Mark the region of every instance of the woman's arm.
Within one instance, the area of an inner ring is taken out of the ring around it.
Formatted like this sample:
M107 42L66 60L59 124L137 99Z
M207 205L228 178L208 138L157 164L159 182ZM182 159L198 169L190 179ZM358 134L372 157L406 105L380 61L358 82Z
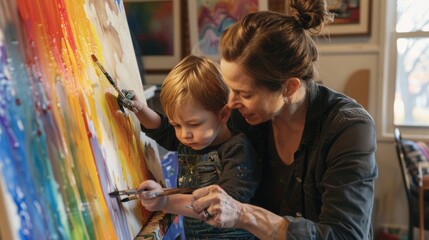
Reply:
M273 213L263 208L248 204L243 204L242 214L238 222L236 227L245 229L250 232L256 236L260 239L287 239L286 234L289 222L284 218Z
M241 228L246 230L253 234L260 239L286 239L286 234L288 225L288 221L284 218L260 207L248 204L243 204L229 196L222 188L216 185L212 185L194 191L193 196L194 200L192 204L193 208L196 212L200 212L207 208L207 210L213 217L208 219L204 219L207 223L217 227L226 228Z

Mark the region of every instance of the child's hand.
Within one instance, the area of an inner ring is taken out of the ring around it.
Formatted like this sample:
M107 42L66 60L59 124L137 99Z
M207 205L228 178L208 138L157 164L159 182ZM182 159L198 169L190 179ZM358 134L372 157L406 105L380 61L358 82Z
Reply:
M142 204L147 210L152 211L158 211L162 210L165 206L166 205L168 196L153 197L147 198L149 197L145 197L149 194L143 192L138 196L141 201ZM162 191L162 186L154 181L152 180L147 180L143 182L142 182L138 188L139 190L143 189L146 191L153 191L155 192Z
M143 104L137 97L134 91L132 90L125 90L125 89L121 91L124 93L125 97L125 99L118 95L117 100L118 103L121 108L121 109L124 113L123 107L125 107L132 111L134 106L137 110L140 110Z

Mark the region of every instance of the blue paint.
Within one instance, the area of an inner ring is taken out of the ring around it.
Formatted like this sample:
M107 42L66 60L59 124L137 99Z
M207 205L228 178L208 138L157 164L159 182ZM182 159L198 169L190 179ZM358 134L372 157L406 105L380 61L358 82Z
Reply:
M45 95L42 88L37 88L34 93L27 87L21 86L31 86L31 76L27 75L27 70L21 58L19 41L15 40L14 29L11 25L6 28L5 41L0 44L0 96L2 96L0 103L0 170L8 191L17 208L17 215L20 219L19 239L28 239L64 238L68 235L67 224L61 219L66 219L63 203L58 197L58 185L53 176L47 154L46 137L39 114L34 107L33 94L41 96ZM20 99L21 104L16 104L16 98ZM44 117L50 117L47 113Z

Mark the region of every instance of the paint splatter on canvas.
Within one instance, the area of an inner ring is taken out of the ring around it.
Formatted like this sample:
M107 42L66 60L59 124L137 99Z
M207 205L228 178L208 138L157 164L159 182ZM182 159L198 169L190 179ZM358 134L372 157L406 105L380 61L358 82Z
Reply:
M94 53L121 88L134 89L141 99L145 99L122 2L118 0L0 0L0 189L1 235L16 239L131 239L136 235L150 214L135 201L121 203L118 199L109 197L108 193L115 190L133 188L149 176L145 163L145 146L141 139L138 122L133 114L119 114L115 91L90 58Z

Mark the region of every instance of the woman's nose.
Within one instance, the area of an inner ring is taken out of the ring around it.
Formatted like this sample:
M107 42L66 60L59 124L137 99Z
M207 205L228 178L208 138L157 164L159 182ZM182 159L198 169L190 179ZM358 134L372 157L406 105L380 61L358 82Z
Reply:
M227 104L230 109L238 108L240 104L240 102L237 95L232 93L232 95L231 93L228 100L228 104Z

